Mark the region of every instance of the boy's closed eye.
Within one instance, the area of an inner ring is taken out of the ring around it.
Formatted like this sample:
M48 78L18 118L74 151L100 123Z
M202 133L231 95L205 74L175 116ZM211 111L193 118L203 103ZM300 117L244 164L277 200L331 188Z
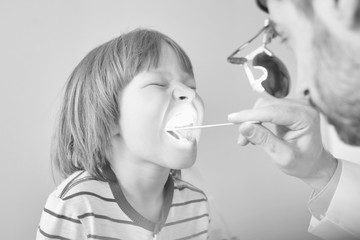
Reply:
M164 88L169 86L169 83L164 81L158 81L156 82L152 82L147 85L148 86L164 87ZM196 85L192 84L183 84L187 87L191 89L196 91Z
M164 88L169 86L169 82L167 80L156 77L157 78L153 78L148 81L144 84L144 87L159 87Z
M153 86L162 87L166 87L169 85L165 82L155 82L151 83L147 86Z

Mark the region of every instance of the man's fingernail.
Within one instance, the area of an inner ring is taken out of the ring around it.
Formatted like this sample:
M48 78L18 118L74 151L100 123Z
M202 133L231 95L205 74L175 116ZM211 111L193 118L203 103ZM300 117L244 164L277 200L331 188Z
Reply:
M254 134L255 130L255 127L252 125L250 125L242 131L241 132L242 135L246 137L250 137Z

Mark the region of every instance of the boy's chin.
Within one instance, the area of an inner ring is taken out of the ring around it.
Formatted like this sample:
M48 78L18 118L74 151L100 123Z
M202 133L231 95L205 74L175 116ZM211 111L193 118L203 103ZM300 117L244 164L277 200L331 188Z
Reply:
M168 164L172 166L168 166L172 169L180 170L185 169L192 167L195 163L196 159L196 153L191 155L185 155L184 157L183 153L181 156L173 156L172 161L172 162Z

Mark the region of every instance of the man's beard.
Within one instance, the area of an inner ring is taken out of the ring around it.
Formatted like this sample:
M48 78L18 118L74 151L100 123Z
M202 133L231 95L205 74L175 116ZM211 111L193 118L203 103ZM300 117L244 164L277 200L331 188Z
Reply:
M315 87L320 97L321 105L326 106L321 109L322 113L327 117L329 123L333 125L342 141L348 144L360 146L360 58L357 53L360 52L360 47L351 46L347 43L343 43L330 34L321 23L317 22L316 24L313 42L314 46L314 74Z
M359 121L358 121L353 124L344 124L344 122L338 122L338 119L329 117L327 117L328 122L334 126L338 134L338 135L342 141L348 144L356 146L360 146L360 126Z

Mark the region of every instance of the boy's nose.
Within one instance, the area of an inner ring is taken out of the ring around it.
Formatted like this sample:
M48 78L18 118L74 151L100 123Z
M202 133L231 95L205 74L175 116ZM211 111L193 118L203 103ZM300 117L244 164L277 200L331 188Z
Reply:
M191 102L195 97L196 95L195 90L192 89L186 86L179 86L174 89L173 95L176 100L186 100Z

